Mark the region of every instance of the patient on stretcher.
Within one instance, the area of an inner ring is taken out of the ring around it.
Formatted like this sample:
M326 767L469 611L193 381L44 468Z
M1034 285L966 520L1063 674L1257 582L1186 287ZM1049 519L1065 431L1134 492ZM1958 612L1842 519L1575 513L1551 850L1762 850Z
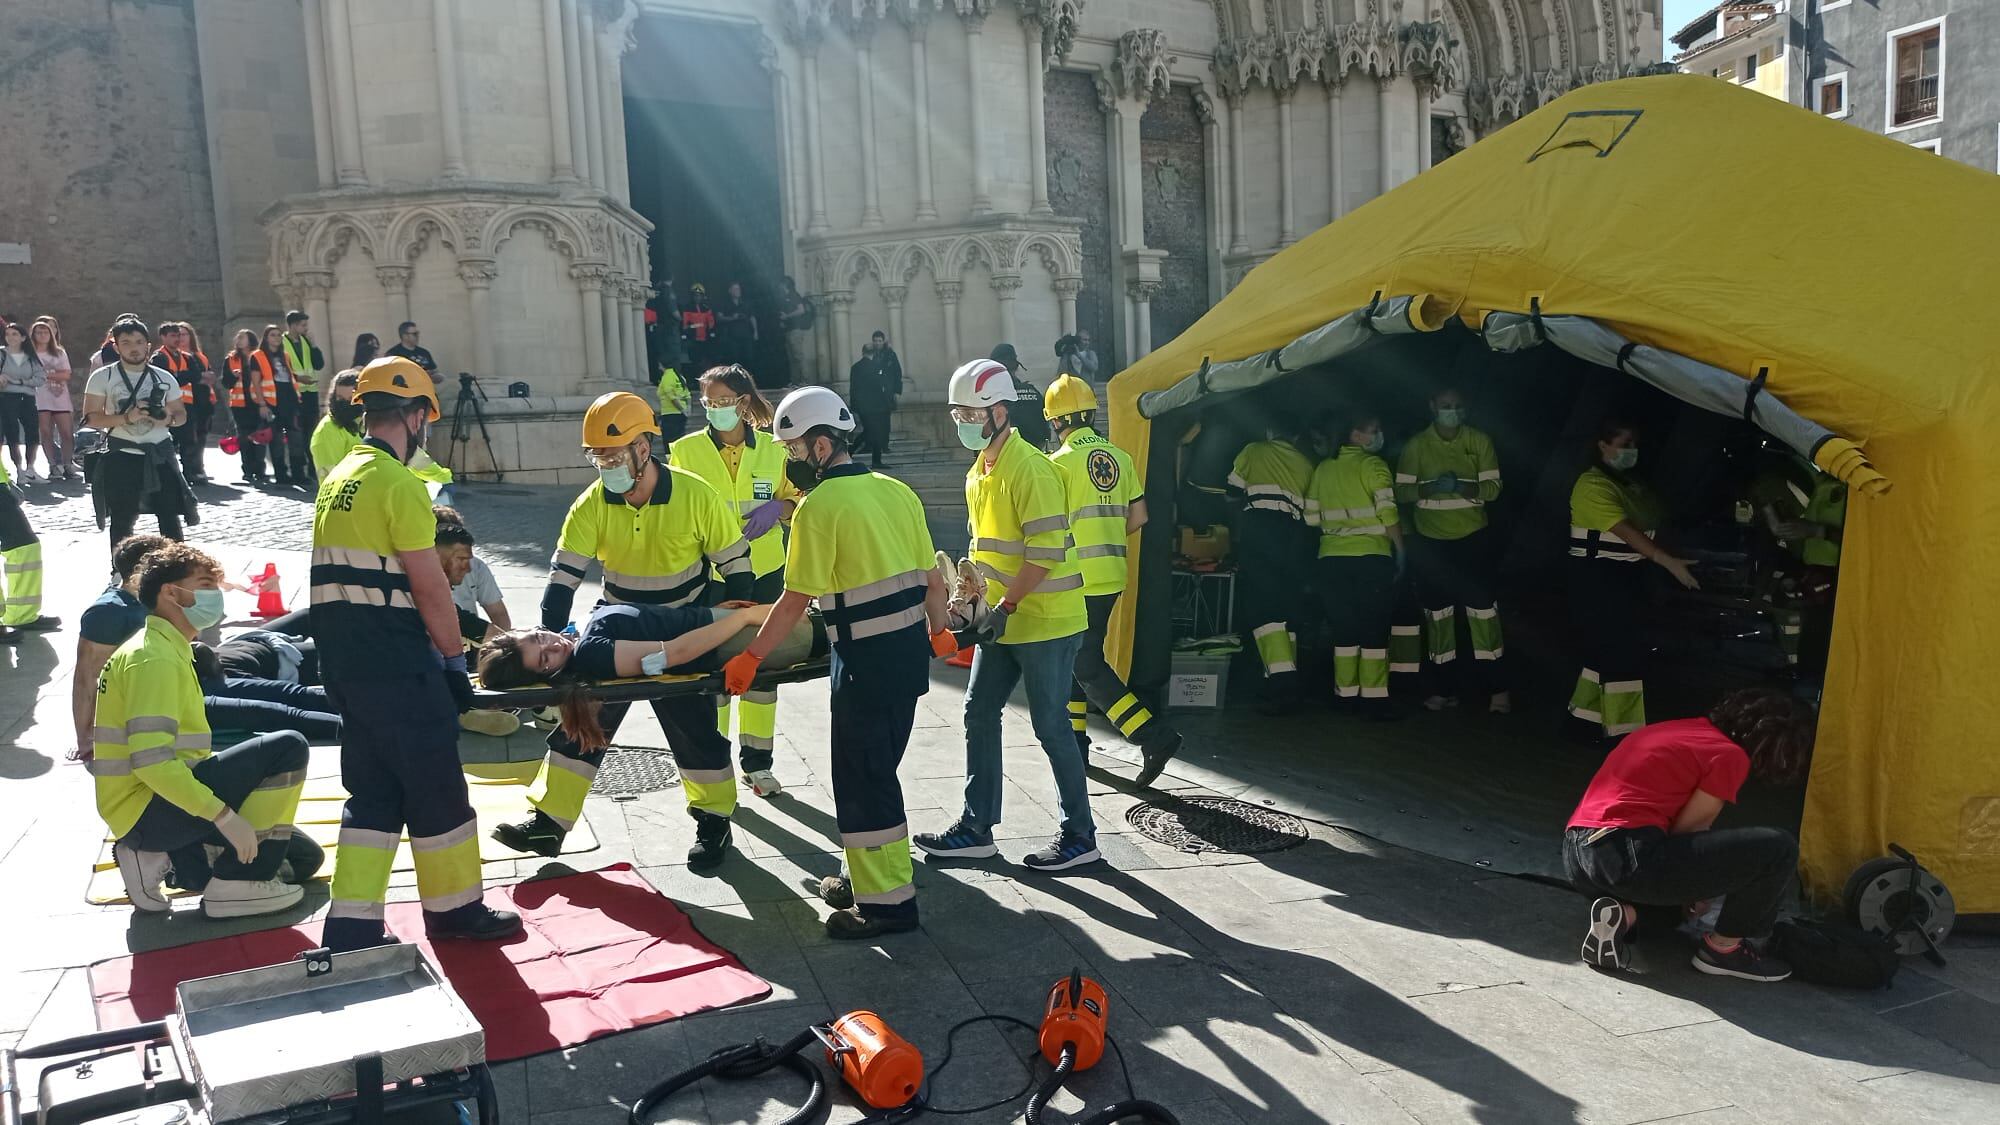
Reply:
M950 593L946 611L947 624L955 632L977 632L983 628L989 615L989 609L984 602L984 582L970 560L960 560L955 566L946 552L938 551L936 555L936 568L946 589Z

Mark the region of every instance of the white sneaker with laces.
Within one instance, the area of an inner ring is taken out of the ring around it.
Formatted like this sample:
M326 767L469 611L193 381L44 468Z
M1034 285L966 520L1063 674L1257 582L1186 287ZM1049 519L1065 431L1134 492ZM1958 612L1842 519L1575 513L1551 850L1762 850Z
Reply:
M123 841L114 843L114 855L127 895L134 907L142 911L155 913L168 912L171 908L162 885L171 867L170 857L164 852L139 851Z
M276 879L257 881L216 878L211 880L203 892L202 901L203 912L210 918L226 918L262 915L286 910L300 902L304 893L304 887L282 883Z
M771 798L783 792L783 785L770 770L758 770L743 775L743 781L751 787L753 793L760 798Z

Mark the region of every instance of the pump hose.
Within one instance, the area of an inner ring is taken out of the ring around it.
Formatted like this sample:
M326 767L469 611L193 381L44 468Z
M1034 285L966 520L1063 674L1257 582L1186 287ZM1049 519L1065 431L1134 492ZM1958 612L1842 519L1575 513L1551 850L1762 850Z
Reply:
M1025 1114L1025 1125L1041 1125L1041 1114L1046 1105L1062 1087L1073 1068L1076 1057L1075 1044L1066 1043L1058 1061L1051 1074L1031 1096Z
M1129 1098L1075 1120L1074 1125L1108 1125L1132 1119L1152 1125L1180 1125L1177 1117L1162 1106L1149 1100ZM1076 1057L1076 1045L1066 1043L1053 1072L1034 1093L1028 1104L1024 1119L1027 1125L1041 1125L1041 1115L1047 1104L1060 1089L1073 1070ZM1123 1058L1121 1050L1119 1056L1122 1067Z
M634 1102L628 1116L628 1125L644 1125L653 1110L675 1093L711 1075L734 1080L748 1079L780 1066L808 1082L809 1089L805 1104L778 1125L802 1125L817 1118L823 1110L827 1092L825 1081L819 1069L800 1054L818 1039L809 1028L774 1049L763 1039L720 1048L703 1061L654 1085Z

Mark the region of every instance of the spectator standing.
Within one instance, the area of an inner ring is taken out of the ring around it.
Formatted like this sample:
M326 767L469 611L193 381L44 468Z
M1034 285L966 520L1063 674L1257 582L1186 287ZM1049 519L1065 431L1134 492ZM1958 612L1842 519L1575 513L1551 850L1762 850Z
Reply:
M691 287L691 305L680 313L685 349L695 371L704 373L714 362L717 315L709 303L705 286L699 282Z
M757 317L745 298L742 283L732 281L727 288L725 300L717 312L719 354L714 362L714 366L746 365L754 360L755 346L760 338Z
M318 376L327 367L324 353L310 338L310 318L302 310L290 310L286 316L286 329L283 339L287 363L291 369L299 403L298 427L308 434L319 419Z
M786 275L782 280L779 308L778 322L784 333L790 370L790 384L797 385L809 383L817 376L813 366L813 347L811 334L816 322L816 308L811 300L800 294L792 277Z
M374 333L360 333L356 338L350 368L357 369L364 367L382 353L379 339Z
M438 366L432 354L420 344L420 329L414 321L405 321L398 325L398 343L382 354L410 359L420 367L431 377L433 384L439 382Z
M130 319L118 321L111 331L120 359L95 370L86 383L84 407L85 424L107 433L107 448L90 483L97 509L107 517L113 546L131 535L140 514L149 512L157 518L161 534L172 539L181 539L183 516L193 523L199 517L194 498L182 475L171 437L171 426L185 422L186 414L174 376L146 362L152 351L152 333L142 321Z
M902 372L899 359L881 330L873 333L860 358L850 369L850 401L861 422L861 436L871 460L871 468L877 470L887 467L882 460L888 449L891 433L891 418L902 390Z
M1092 345L1089 329L1080 329L1075 333L1065 337L1057 343L1058 359L1064 370L1094 385L1099 382L1100 360Z
M50 479L72 479L74 475L74 410L71 387L72 367L61 342L59 326L52 317L37 318L30 330L29 346L36 354L45 377L44 385L35 392L41 442L48 459Z
M311 486L313 480L306 446L308 435L301 422L300 398L295 372L290 368L282 331L277 325L267 325L263 336L262 351L272 368L276 397L271 413L272 436L269 445L269 455L275 484Z
M682 344L680 314L672 277L667 277L661 280L645 310L649 370L657 375L663 367L679 368L686 360L686 354Z
M1015 347L1010 343L1003 343L996 346L990 354L990 359L1005 366L1015 385L1019 406L1013 421L1014 430L1034 448L1045 452L1049 441L1049 428L1043 414L1044 400L1041 390L1024 377L1025 366L1019 359Z
M236 332L230 353L225 359L222 383L229 395L229 405L235 425L244 483L266 484L265 450L273 425L277 399L275 372L282 367L282 358L274 362L270 354L259 346L256 334L247 328ZM265 433L265 442L255 439L260 432Z
M17 474L26 482L44 479L35 467L38 453L37 395L46 382L46 375L38 354L29 345L26 330L20 324L8 323L4 329L4 349L0 349L0 438L4 440ZM27 448L25 464L23 460L23 445Z
M196 438L196 468L201 471L203 482L208 481L203 464L206 445L214 426L218 374L202 346L197 332L191 322L179 322L182 349L186 352L197 373L192 385L194 396L193 416L197 425Z
M207 406L207 388L201 385L206 375L205 360L199 361L187 346L191 336L190 329L181 322L162 322L159 331L159 346L151 358L152 365L173 375L180 388L181 401L187 413L187 420L173 430L173 437L178 450L184 476L193 483L207 483L208 478L201 468L207 432L203 409Z

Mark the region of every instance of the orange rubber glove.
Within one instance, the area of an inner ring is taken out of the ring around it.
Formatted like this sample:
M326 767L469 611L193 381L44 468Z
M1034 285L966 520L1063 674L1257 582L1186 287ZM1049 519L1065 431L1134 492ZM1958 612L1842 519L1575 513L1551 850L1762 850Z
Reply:
M950 629L946 628L930 635L931 647L935 658L948 658L956 654L960 648L956 636Z
M724 670L725 690L731 695L741 695L749 689L756 677L761 661L747 650L730 659L725 665Z

